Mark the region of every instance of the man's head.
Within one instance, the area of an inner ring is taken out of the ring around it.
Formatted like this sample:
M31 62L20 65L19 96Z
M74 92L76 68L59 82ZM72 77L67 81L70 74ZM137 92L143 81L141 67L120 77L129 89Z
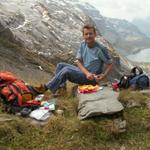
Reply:
M84 25L82 29L83 37L85 41L88 45L89 47L93 47L95 43L96 31L95 27L92 25L87 24L89 25Z

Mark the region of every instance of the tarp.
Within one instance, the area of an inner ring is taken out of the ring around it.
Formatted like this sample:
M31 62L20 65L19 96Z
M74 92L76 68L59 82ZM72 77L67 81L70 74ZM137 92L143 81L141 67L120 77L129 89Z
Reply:
M78 108L78 116L80 120L84 119L89 117L96 116L103 114L112 114L118 112L120 112L124 108L122 104L118 101L118 95L119 93L114 91L110 88L108 87L104 87L104 88L96 92L90 93L80 93L78 92L77 96L79 101Z

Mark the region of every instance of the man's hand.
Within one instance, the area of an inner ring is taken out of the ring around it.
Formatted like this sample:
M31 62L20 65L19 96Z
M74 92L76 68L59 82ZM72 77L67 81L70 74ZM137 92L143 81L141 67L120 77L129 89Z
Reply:
M105 72L98 75L94 75L96 82L98 83L106 77L109 72L110 72L112 68L112 64L108 64L107 63Z
M93 74L89 72L86 74L86 78L89 80L93 80L94 78L94 74Z
M105 78L105 75L104 74L100 74L98 75L94 75L94 77L97 83L98 83Z

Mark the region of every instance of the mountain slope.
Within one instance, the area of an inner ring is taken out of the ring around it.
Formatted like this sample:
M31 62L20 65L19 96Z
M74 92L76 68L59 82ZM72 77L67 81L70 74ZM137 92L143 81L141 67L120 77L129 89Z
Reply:
M2 53L2 57L4 56L3 52L6 47L7 50L3 62L5 67L1 66L2 70L4 68L14 70L20 66L20 70L28 74L29 72L25 66L30 66L32 67L28 70L32 69L34 73L34 62L28 61L28 57L25 56L29 54L30 60L34 61L36 65L35 69L40 68L37 66L42 66L43 70L42 71L50 74L55 70L50 67L55 65L61 61L65 61L71 63L73 63L75 53L79 47L79 43L81 42L82 38L81 27L86 23L94 23L93 21L84 11L72 4L75 1L51 0L25 0L20 2L17 0L13 0L11 1L7 0L5 1L1 1L0 4L2 9L0 9L0 37L6 42L10 42L20 47L16 53L10 46L9 48L4 44L0 48L0 53ZM119 56L116 52L112 47L110 43L101 36L96 39L109 48L115 64L114 69L113 76L118 76L123 70L124 72L124 67L120 64L120 60ZM13 55L15 55L15 61L19 63L9 65L8 61L14 60ZM42 57L42 61L38 60ZM9 52L11 55L8 56ZM18 55L13 54L15 53ZM38 63L35 62L38 61Z
M146 35L149 37L150 37L150 29L149 31L150 23L150 16L147 17L143 19L135 19L131 22L134 24Z

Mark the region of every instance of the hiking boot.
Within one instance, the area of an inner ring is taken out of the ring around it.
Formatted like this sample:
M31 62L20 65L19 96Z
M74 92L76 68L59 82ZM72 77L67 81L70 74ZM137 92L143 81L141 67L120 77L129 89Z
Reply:
M33 87L35 91L39 93L40 94L41 94L45 93L48 89L45 84L42 84L38 87Z

